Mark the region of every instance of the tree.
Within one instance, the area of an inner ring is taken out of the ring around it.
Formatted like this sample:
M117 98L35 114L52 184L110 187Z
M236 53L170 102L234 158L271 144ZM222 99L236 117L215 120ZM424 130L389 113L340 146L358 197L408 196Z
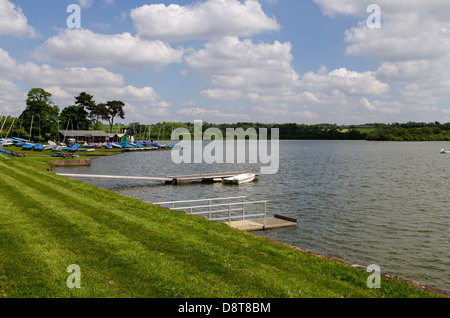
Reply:
M89 116L91 119L95 124L95 129L98 129L98 124L100 119L105 118L108 116L108 109L106 108L106 104L102 103L96 105L91 110Z
M102 118L106 120L108 120L110 127L110 133L112 133L112 129L114 124L114 119L117 117L124 119L125 114L123 108L125 105L123 102L119 101L108 101L106 104L107 114L103 117Z
M53 102L51 98L52 95L41 88L33 88L29 91L26 103L27 107L22 113L19 118L22 123L23 127L32 127L30 138L31 141L37 134L40 137L47 138L51 136L56 136L57 132L57 124L59 112L59 108Z
M85 109L90 112L95 108L96 104L94 100L93 99L93 95L87 94L86 92L82 92L77 96L75 98L75 104L79 106L81 108Z
M93 95L87 94L86 92L82 92L77 96L75 96L75 104L80 108L80 112L78 114L79 117L82 113L84 118L82 120L83 125L81 126L84 126L79 128L81 129L87 129L89 128L89 124L87 122L87 116L91 117L91 112L95 109L97 105L93 99ZM86 116L84 117L84 113L86 113ZM98 124L98 119L97 122Z
M80 130L89 130L90 121L88 119L88 112L81 107L74 105L73 106L69 106L63 109L59 117L61 126L65 129L70 119L73 129Z

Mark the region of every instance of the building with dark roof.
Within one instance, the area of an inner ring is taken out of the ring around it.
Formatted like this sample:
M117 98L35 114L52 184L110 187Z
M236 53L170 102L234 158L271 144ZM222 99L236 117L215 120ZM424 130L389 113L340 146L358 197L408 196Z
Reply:
M67 141L70 138L72 138L79 142L85 142L90 143L94 142L97 143L101 142L103 143L109 141L109 137L107 133L103 131L97 131L77 130L59 130L59 139L63 142Z

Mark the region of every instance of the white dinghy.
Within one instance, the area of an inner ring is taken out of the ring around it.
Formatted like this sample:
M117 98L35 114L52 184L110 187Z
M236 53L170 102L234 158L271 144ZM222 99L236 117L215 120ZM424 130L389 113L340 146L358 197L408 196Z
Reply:
M255 178L256 175L253 173L245 173L243 174L239 174L235 176L231 177L225 178L223 180L224 183L233 184L240 184L252 182Z

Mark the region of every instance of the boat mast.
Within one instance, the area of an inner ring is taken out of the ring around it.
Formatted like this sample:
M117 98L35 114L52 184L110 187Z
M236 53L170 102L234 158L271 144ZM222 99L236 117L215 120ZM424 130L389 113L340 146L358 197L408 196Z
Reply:
M2 126L0 130L0 139L3 131L3 128L5 124L7 119L9 116L10 115L6 116L5 115L5 119Z
M16 118L14 117L13 121L7 133L5 138L7 138L9 134L9 133L11 130L15 122Z
M30 130L29 142L31 142L32 130L33 123L34 113L32 116Z
M71 118L69 117L68 123L67 123L65 132L64 136L63 143L65 143L65 141L67 133L68 128Z

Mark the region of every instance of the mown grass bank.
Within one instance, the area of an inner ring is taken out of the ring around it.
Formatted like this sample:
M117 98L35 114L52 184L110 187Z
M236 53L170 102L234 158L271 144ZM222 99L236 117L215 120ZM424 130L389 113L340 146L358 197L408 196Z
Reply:
M80 156L72 158L70 157L65 158L61 157L51 157L55 152L51 150L36 151L28 150L21 150L20 148L13 146L6 146L1 149L11 152L15 154L19 154L21 156L16 160L26 162L26 165L36 167L42 169L52 169L53 167L52 161L64 161L81 160L93 158L103 156L107 156L122 153L122 149L115 148L111 149L98 148L93 152L76 152ZM24 154L27 156L25 160Z
M19 159L0 155L0 297L125 297L173 298L182 297L211 298L226 297L254 298L307 297L439 297L403 282L382 278L381 289L369 289L366 284L369 273L344 264L308 254L252 234L233 229L223 224L165 209L128 197L26 165ZM81 270L81 288L68 289L66 281L70 274L65 271L70 264L77 264Z

